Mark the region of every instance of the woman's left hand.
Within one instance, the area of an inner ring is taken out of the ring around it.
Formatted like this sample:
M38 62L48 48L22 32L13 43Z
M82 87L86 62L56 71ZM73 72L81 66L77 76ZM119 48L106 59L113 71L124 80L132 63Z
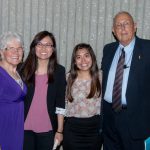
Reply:
M55 142L57 138L58 142L58 145L60 145L61 141L62 143L63 137L63 133L59 133L57 132L55 133L54 142Z

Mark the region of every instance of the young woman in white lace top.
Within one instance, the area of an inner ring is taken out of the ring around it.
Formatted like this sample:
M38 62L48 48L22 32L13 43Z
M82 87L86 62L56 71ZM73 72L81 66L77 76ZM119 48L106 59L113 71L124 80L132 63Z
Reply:
M64 131L64 150L100 150L101 145L100 140L101 139L100 134L100 122L101 122L100 118L101 96L100 98L101 92L101 83L100 81L101 75L97 65L96 57L92 48L89 44L83 43L79 43L81 44L76 45L72 53L71 68L67 76L66 100L66 117Z

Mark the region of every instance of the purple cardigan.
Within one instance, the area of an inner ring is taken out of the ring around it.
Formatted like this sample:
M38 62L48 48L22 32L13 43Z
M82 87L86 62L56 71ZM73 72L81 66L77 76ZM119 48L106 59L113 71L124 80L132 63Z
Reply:
M23 141L24 121L24 98L27 89L24 83L23 87L23 91L20 86L1 66L0 68L0 143L2 150L8 150L12 149L17 150L22 150L23 148Z

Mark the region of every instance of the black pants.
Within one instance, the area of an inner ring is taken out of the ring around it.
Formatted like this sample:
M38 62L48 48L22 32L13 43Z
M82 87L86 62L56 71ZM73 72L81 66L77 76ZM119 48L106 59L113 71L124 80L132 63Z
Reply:
M51 150L53 146L54 140L54 136L53 131L42 133L36 133L32 131L25 130L24 135L24 148L22 149L27 150Z
M127 108L123 109L119 112L114 112L113 108L112 110L112 105L104 100L103 103L104 104L103 107L104 114L103 121L104 121L103 128L104 142L103 149L106 150L144 150L144 139L133 139L129 131L128 119L127 112Z

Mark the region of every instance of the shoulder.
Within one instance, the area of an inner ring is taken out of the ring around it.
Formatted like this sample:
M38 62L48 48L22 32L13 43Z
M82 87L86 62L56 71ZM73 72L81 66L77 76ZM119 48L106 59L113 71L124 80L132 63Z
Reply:
M150 40L148 39L144 39L137 36L136 35L136 40L139 42L146 42L147 43L148 42L149 44Z
M54 78L62 78L60 79L65 78L65 72L66 74L65 67L59 64L57 64L54 72Z
M117 48L119 44L118 42L114 42L104 45L103 54L111 53L113 49L114 50L117 49Z
M137 37L136 36L135 47L139 49L146 59L147 58L149 61L150 59L149 60L150 51L150 40L146 39L142 39Z
M109 43L105 45L104 44L104 49L112 48L119 45L119 43L117 42L111 42L113 43Z
M0 69L0 79L1 87L6 84L6 81L7 83L6 77L3 73L3 71L2 73Z
M59 64L57 64L55 69L55 73L65 73L65 67Z
M143 39L136 37L135 46L135 50L136 48L142 57L142 59L143 61L141 62L145 62L148 66L149 68L150 60L149 58L150 54L150 40L147 39Z
M111 59L109 57L113 56L115 51L116 51L119 44L118 42L113 42L108 44L107 43L104 47L103 52L103 59L106 58Z
M8 74L6 70L4 70L0 65L0 78L1 82L0 80L1 84L4 80L5 83L7 76L6 75Z
M149 48L150 46L150 40L146 39L142 39L138 37L136 37L136 43L134 44L139 44L140 46L147 47Z
M56 65L56 70L65 70L65 67L59 64Z

